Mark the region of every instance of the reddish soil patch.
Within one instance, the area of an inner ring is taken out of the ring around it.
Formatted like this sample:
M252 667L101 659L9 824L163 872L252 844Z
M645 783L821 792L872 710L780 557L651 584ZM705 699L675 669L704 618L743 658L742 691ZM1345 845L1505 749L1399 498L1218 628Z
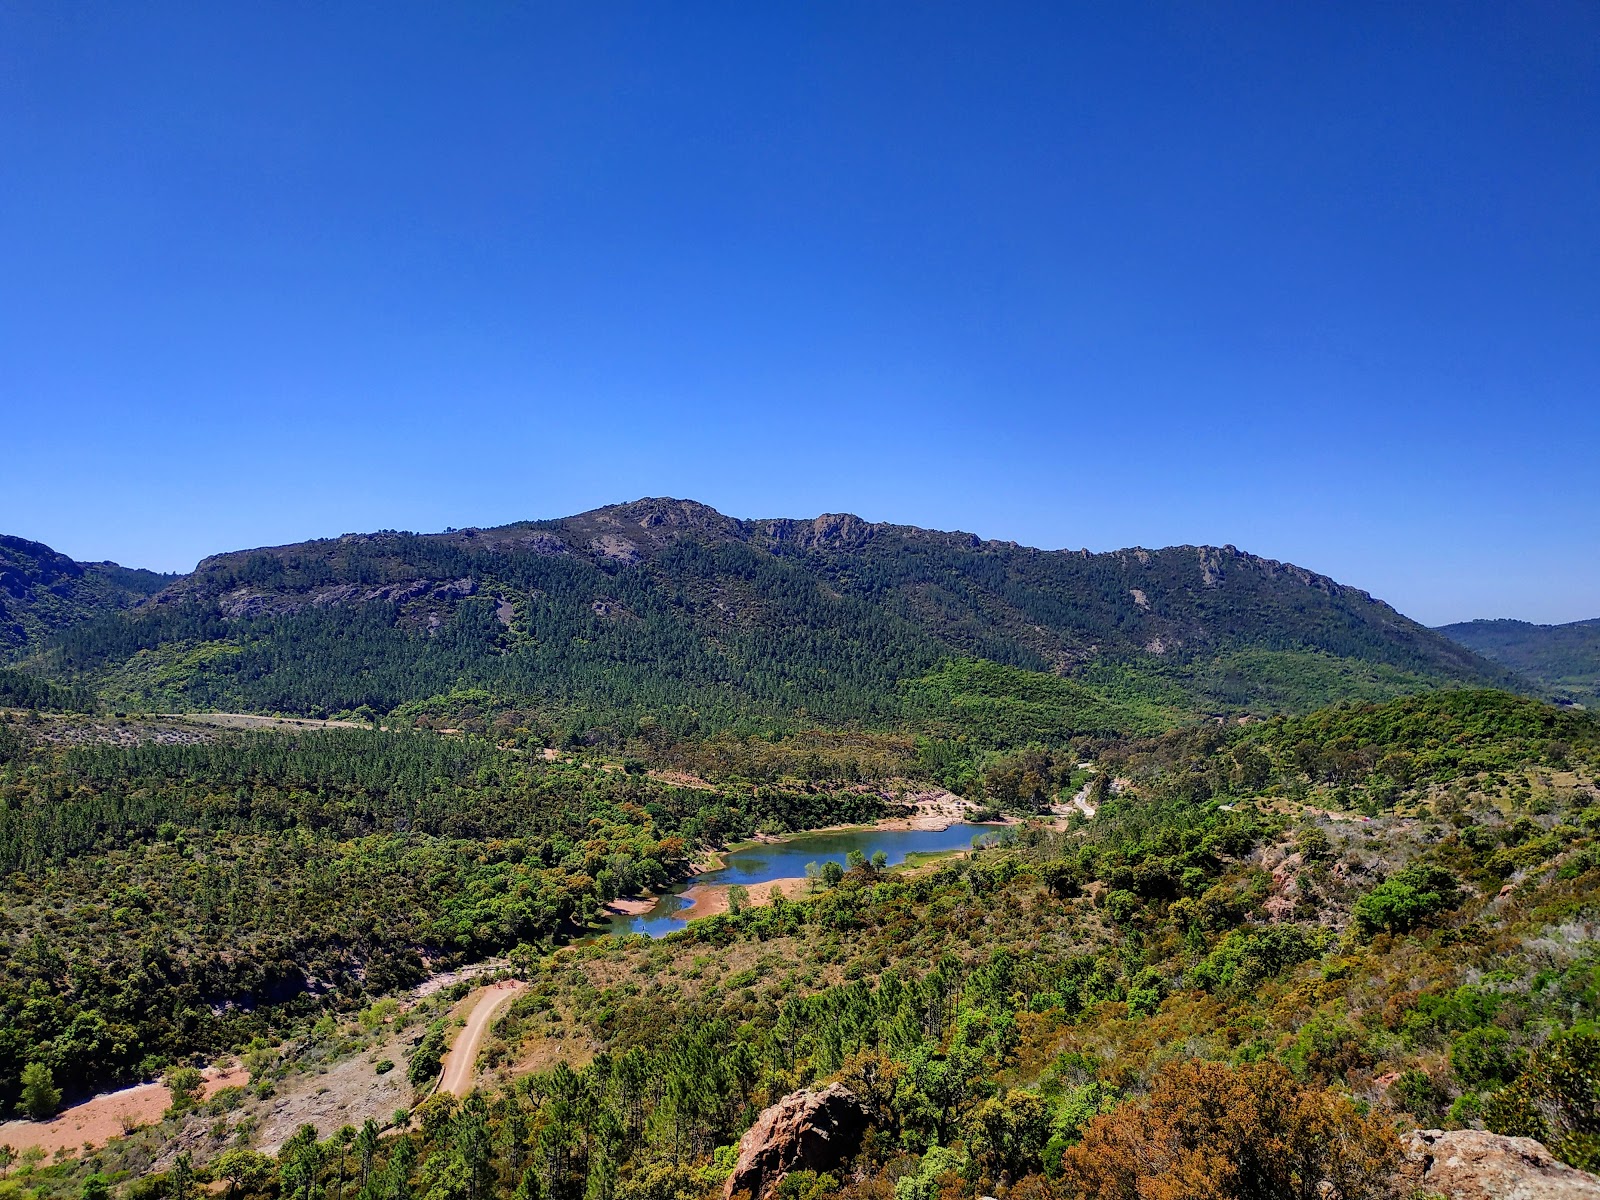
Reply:
M0 1125L0 1144L10 1144L17 1152L36 1145L52 1154L61 1147L80 1151L86 1143L98 1146L135 1128L158 1121L171 1103L170 1091L157 1081L103 1094L65 1110L50 1120L41 1122L16 1120ZM201 1096L208 1098L226 1087L245 1086L249 1081L249 1073L240 1067L206 1069Z

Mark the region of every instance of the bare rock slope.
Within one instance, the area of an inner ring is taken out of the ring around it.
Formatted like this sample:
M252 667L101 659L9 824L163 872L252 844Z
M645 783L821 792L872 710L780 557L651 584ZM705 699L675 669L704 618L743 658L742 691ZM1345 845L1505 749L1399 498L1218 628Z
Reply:
M1452 1200L1600 1200L1600 1178L1558 1162L1542 1144L1530 1138L1509 1137L1475 1130L1421 1130L1409 1136L1405 1149L1408 1181L1421 1193L1442 1195Z

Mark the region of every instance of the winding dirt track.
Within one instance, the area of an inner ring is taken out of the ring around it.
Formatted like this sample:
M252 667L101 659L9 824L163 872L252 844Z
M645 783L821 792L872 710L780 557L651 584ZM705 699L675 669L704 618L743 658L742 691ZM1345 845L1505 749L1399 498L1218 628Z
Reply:
M494 1018L525 986L522 982L508 981L488 986L480 992L466 1024L445 1057L440 1091L462 1096L470 1092L475 1080L477 1058Z

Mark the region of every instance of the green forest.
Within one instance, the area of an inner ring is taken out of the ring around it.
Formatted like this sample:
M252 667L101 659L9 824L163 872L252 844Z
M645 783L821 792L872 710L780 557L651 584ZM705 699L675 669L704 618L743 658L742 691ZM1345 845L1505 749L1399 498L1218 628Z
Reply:
M1600 618L1557 625L1539 625L1521 621L1501 619L1470 621L1443 627L1437 631L1481 655L1540 684L1559 698L1593 707L1600 705Z
M1054 553L844 517L750 523L683 501L642 501L561 520L431 535L386 532L213 557L181 578L78 562L17 538L0 544L6 630L0 676L0 1120L1 1200L745 1200L1409 1199L1422 1186L1415 1130L1533 1136L1562 1164L1600 1170L1600 960L1593 947L1600 879L1600 722L1546 676L1488 659L1334 580L1224 547ZM923 827L981 821L970 843L896 861L859 849L762 886L704 884L726 855L813 830ZM61 1121L138 1092L157 1102L89 1138L49 1141ZM621 931L663 894L694 906L660 938ZM802 1109L827 1139L762 1144Z
M860 1107L859 1138L827 1170L791 1169L772 1192L783 1197L1088 1197L1144 1194L1150 1162L1185 1155L1210 1195L1286 1195L1331 1179L1346 1197L1393 1195L1405 1129L1475 1127L1538 1138L1569 1164L1600 1167L1595 1080L1600 965L1587 932L1600 879L1600 726L1586 714L1498 691L1445 690L1264 720L1083 732L1073 688L1023 686L1001 665L947 662L907 700L939 715L935 735L833 731L631 739L620 759L598 743L547 757L526 725L450 734L411 727L171 736L181 724L17 711L0 728L0 850L7 872L0 993L4 1103L21 1113L234 1054L251 1068L249 1086L176 1103L164 1120L80 1155L18 1164L0 1186L40 1199L122 1189L131 1197L196 1196L211 1182L238 1197L464 1198L498 1195L643 1200L720 1196L756 1114L796 1090L840 1083ZM603 902L680 879L698 856L739 839L891 815L904 791L860 781L925 778L941 769L970 799L1014 814L997 845L898 871L860 860L799 896L704 918L661 940L586 935ZM264 1154L251 1140L277 1094L363 1053L418 1085L398 1111L339 1129L306 1124ZM523 989L498 1018L480 1060L485 1083L463 1097L429 1091L467 983L418 1004L394 1000L429 974L497 954ZM1096 811L1053 818L1045 806L1081 786Z
M1342 698L1380 699L1441 685L1536 686L1359 592L1307 571L1226 548L1185 547L1100 553L1049 551L843 517L809 522L740 522L692 502L647 500L553 521L426 535L388 532L215 556L137 606L106 602L62 628L38 631L11 655L20 668L57 684L93 687L115 709L146 711L221 710L322 716L365 709L385 715L421 705L448 714L454 696L486 694L497 707L537 708L547 723L613 738L644 716L685 737L765 726L793 732L820 723L898 727L922 714L903 689L952 660L976 660L1072 682L1080 733L1160 726L1204 712L1307 710Z

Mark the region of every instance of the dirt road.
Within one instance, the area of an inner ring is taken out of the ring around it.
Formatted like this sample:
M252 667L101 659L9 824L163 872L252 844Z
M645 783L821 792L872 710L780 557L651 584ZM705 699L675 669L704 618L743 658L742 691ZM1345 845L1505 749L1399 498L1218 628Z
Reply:
M159 719L203 724L232 729L308 730L333 728L352 729L368 729L369 725L357 721L307 718L291 718L244 714L213 712L193 713L160 714Z
M466 1023L445 1057L440 1091L464 1096L470 1092L475 1080L477 1058L494 1018L524 989L524 983L507 981L488 986L480 992Z

